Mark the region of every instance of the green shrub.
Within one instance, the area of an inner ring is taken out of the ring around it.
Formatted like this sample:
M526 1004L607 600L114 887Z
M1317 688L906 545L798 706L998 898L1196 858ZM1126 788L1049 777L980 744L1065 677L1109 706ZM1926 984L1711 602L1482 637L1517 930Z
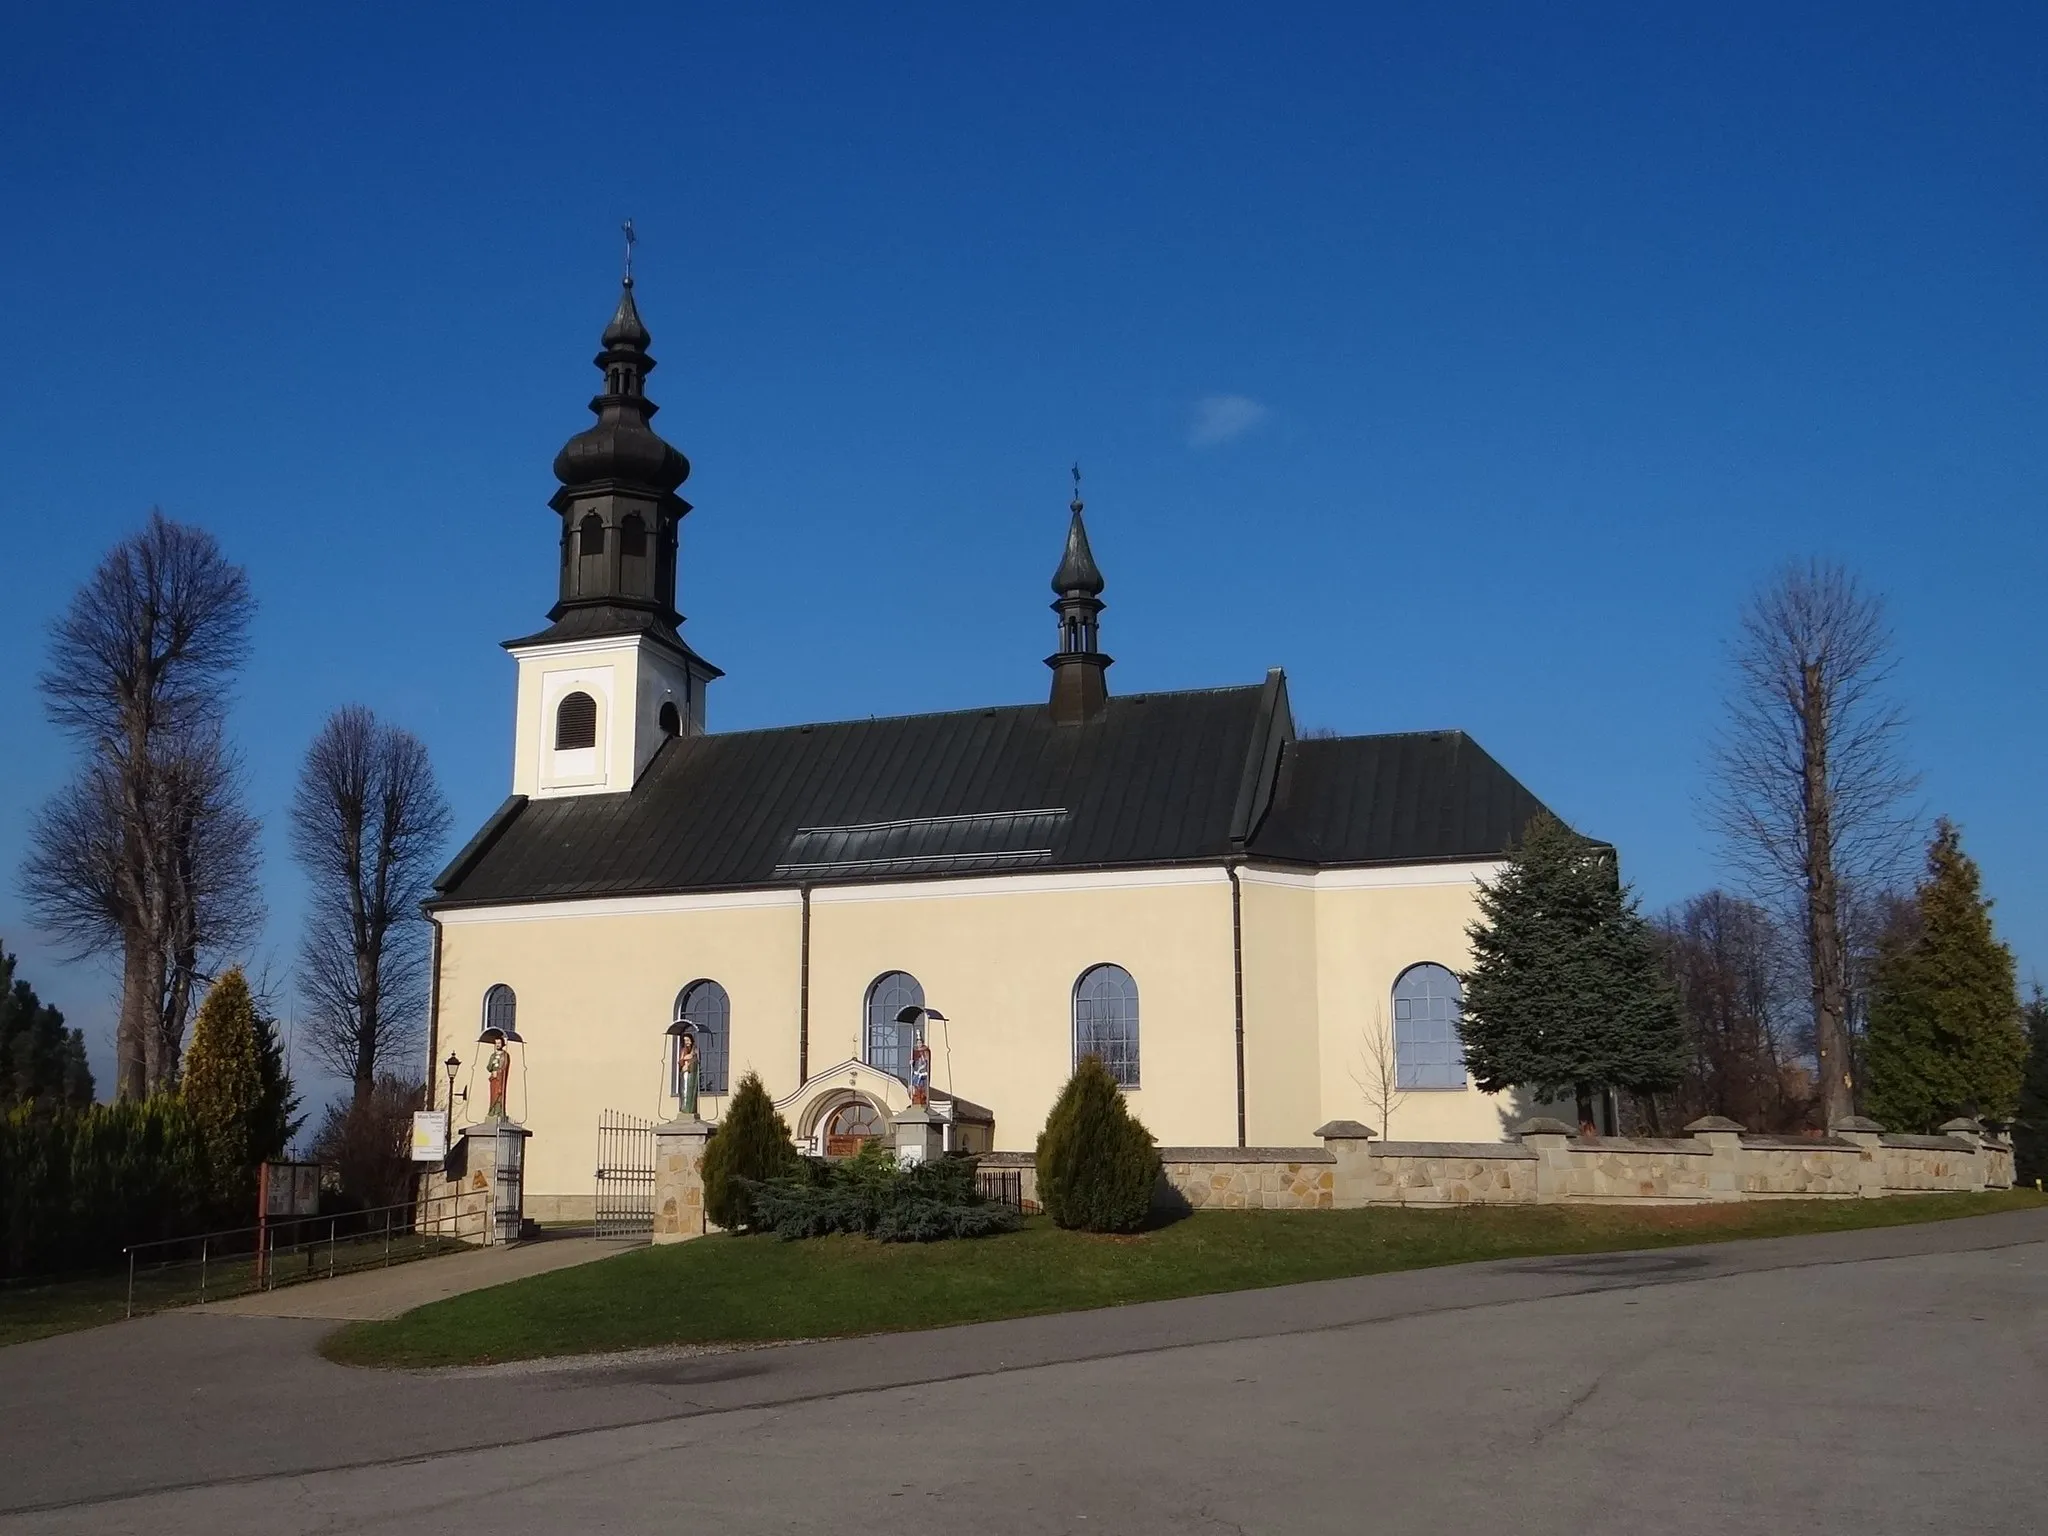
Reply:
M184 1235L247 1220L250 1213L223 1210L212 1197L202 1136L184 1103L168 1096L49 1113L30 1102L0 1116L0 1275L32 1275L118 1265L124 1245Z
M899 1165L892 1150L872 1142L855 1157L837 1161L807 1159L790 1175L752 1186L754 1229L792 1240L838 1234L866 1235L883 1242L924 1242L990 1235L1017 1229L1022 1217L1008 1206L986 1200L976 1189L974 1159L953 1157L907 1166Z
M753 1226L753 1191L763 1182L789 1174L798 1158L786 1122L776 1112L757 1073L749 1071L741 1081L730 1104L705 1149L702 1172L706 1213L710 1221L730 1231Z
M1147 1219L1162 1166L1151 1133L1130 1113L1119 1086L1099 1059L1091 1055L1082 1059L1049 1115L1036 1147L1038 1201L1059 1227L1099 1232L1124 1232L1138 1229Z

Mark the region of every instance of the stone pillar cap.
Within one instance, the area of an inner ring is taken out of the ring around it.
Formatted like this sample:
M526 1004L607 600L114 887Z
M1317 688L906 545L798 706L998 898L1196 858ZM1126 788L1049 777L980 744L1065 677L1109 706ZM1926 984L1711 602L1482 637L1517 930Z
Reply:
M1959 1116L1945 1123L1938 1128L1939 1133L1944 1134L1959 1132L1983 1134L1984 1128L1981 1122L1975 1118L1966 1116Z
M892 1117L892 1123L898 1124L915 1123L943 1123L942 1118L927 1105L912 1104Z
M1739 1123L1727 1117L1719 1115L1708 1115L1699 1118L1683 1127L1688 1134L1697 1134L1711 1132L1743 1132L1746 1128Z
M1561 1135L1570 1136L1576 1134L1574 1128L1562 1121L1552 1118L1539 1116L1525 1120L1513 1128L1512 1134L1517 1136L1538 1135Z
M679 1116L655 1127L655 1134L708 1134L714 1129L713 1125L695 1116Z
M1373 1139L1377 1133L1358 1121L1345 1119L1334 1119L1317 1128L1313 1133L1319 1139L1327 1140L1340 1139Z
M1833 1121L1828 1128L1831 1133L1850 1132L1881 1134L1884 1128L1875 1121L1861 1115L1853 1115Z

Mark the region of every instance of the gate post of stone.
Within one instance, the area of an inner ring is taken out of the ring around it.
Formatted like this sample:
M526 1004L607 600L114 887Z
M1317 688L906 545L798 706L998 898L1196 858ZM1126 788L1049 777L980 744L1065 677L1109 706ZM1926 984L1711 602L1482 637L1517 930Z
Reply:
M1684 1127L1685 1132L1696 1141L1704 1143L1711 1155L1706 1184L1710 1199L1719 1201L1740 1200L1744 1193L1741 1137L1745 1127L1725 1116L1709 1115L1695 1120Z
M1975 1186L1979 1188L1985 1187L1983 1145L1985 1138L1984 1126L1975 1118L1962 1116L1950 1120L1937 1128L1937 1134L1946 1136L1967 1146L1970 1154Z
M1882 1197L1886 1190L1882 1146L1882 1127L1875 1121L1863 1116L1849 1116L1832 1122L1829 1127L1829 1134L1858 1146L1861 1153L1858 1165L1858 1195L1867 1198Z
M1538 1203L1555 1203L1565 1200L1572 1192L1572 1167L1569 1143L1573 1129L1563 1122L1550 1117L1535 1117L1524 1121L1513 1129L1516 1138L1536 1154L1536 1183L1535 1198Z
M1335 1160L1332 1194L1333 1207L1339 1209L1362 1207L1378 1199L1391 1199L1397 1192L1390 1188L1383 1194L1375 1187L1371 1142L1375 1133L1368 1127L1354 1120L1332 1120L1319 1127L1314 1133Z
M653 1191L652 1241L657 1244L678 1242L704 1234L709 1228L704 1203L703 1165L705 1149L714 1127L695 1116L682 1116L655 1127L655 1169Z

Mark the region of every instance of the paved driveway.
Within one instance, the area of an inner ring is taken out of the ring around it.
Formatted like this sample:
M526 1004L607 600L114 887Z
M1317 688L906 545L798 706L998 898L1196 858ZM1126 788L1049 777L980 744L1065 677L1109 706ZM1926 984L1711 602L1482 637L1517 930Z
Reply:
M1628 1255L1503 1262L867 1340L536 1369L414 1375L342 1370L310 1354L323 1323L261 1318L173 1315L0 1351L0 1532L262 1533L486 1528L496 1532L784 1531L1585 1533L1906 1532L2028 1529L2048 1490L2048 1213L2030 1212L1913 1228Z

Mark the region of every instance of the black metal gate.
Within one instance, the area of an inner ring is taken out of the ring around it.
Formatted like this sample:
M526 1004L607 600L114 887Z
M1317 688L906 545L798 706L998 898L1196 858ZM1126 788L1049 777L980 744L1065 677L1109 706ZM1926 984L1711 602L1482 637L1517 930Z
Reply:
M608 1109L601 1115L598 1133L598 1163L596 1171L594 1233L598 1239L634 1240L651 1238L655 1173L655 1122Z

